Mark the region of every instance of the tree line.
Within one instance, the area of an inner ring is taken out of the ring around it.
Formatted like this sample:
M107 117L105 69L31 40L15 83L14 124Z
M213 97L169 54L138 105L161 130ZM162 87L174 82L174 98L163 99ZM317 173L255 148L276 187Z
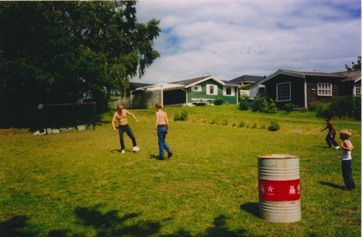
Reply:
M106 110L111 90L117 90L123 93L128 89L130 78L136 76L141 77L145 74L145 70L160 56L159 52L153 48L154 41L160 34L159 20L153 19L144 24L137 21L136 14L136 1L47 1L21 2L0 2L0 127L31 127L38 118L38 104L75 103L90 97L96 102L97 113Z

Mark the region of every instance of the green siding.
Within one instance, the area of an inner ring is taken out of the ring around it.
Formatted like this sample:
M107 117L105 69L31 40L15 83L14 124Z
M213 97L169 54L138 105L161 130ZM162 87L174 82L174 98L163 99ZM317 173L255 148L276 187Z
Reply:
M213 80L208 80L196 85L202 86L201 87L201 91L194 91L193 92L192 87L188 88L188 103L191 103L196 100L203 99L211 100L213 102L218 97L222 98L225 104L226 103L233 104L237 104L237 88L233 87L232 86L232 90L234 90L234 96L224 96L223 94L223 90L224 86L219 84ZM218 94L216 95L208 95L206 92L207 88L207 85L213 85L217 86L218 90Z

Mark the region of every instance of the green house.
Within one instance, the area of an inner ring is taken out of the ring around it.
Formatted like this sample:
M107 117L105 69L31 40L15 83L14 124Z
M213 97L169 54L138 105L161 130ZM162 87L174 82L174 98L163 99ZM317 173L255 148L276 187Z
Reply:
M220 80L213 76L209 75L210 76L205 76L186 80L174 82L173 84L182 85L184 86L183 90L185 91L186 95L186 99L185 103L188 105L196 105L205 104L210 105L214 104L216 99L222 99L224 103L231 104L238 104L238 84L231 84L227 82ZM165 104L172 103L172 96L163 101Z
M232 83L220 80L213 76L210 75L201 77L169 83L156 84L138 88L131 93L131 107L138 108L149 108L153 106L155 102L160 102L164 105L178 105L182 106L203 105L213 105L216 100L222 100L224 104L238 104L238 84L232 84Z

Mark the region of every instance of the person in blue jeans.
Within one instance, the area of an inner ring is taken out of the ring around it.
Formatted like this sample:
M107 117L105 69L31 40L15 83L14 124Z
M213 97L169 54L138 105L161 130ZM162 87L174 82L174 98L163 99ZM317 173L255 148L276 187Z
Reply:
M160 159L164 159L164 150L166 150L168 154L168 158L172 158L173 153L166 141L166 135L169 131L169 126L167 114L166 112L162 111L162 106L159 102L155 104L156 114L156 123L154 129L154 133L155 135L157 130L158 139L159 153L159 157Z
M341 163L342 170L342 174L344 181L346 187L342 189L344 190L350 190L355 189L355 185L354 180L352 176L352 151L354 148L350 140L349 139L351 135L351 131L349 130L341 130L340 133L340 138L342 141L341 148L341 155L342 165Z

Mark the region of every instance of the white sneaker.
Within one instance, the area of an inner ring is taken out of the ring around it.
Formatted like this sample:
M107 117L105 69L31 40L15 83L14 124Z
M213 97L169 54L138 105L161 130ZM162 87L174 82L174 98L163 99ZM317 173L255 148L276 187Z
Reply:
M335 149L340 149L340 146L336 146Z
M133 147L133 152L137 152L141 150L140 149L138 146L134 146L136 147Z
M122 148L121 153L124 154L125 152L124 148L123 150Z

